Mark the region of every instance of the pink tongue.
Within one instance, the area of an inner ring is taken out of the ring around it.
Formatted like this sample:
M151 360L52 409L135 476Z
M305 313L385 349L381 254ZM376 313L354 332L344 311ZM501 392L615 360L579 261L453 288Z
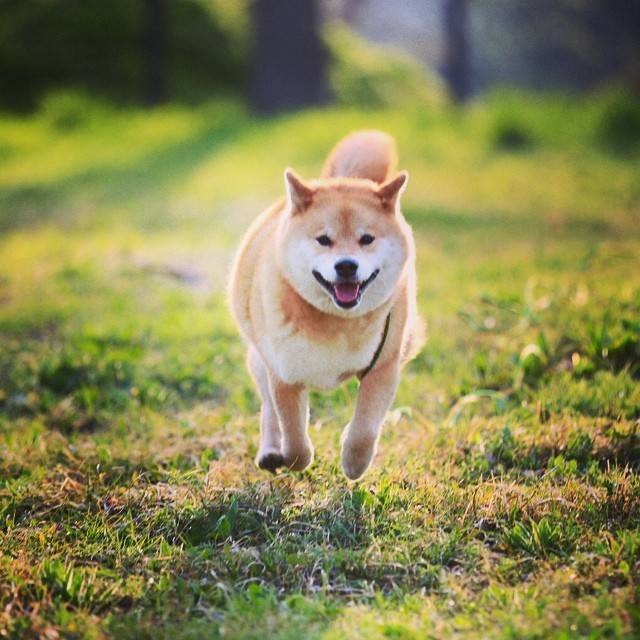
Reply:
M356 283L342 283L334 285L334 290L336 295L336 299L340 302L344 303L348 303L352 302L357 298L359 291L359 285Z

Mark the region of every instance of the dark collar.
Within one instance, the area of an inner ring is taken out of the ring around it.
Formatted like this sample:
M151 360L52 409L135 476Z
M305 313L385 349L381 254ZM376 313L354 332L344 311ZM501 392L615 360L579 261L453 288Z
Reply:
M357 374L359 379L362 380L374 367L378 360L380 356L386 341L388 334L389 329L391 312L389 312L386 318L380 342L375 352L371 361L368 366Z

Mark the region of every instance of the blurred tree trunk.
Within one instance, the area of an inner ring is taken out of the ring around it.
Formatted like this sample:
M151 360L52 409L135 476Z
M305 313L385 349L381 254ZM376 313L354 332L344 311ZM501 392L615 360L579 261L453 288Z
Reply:
M167 38L168 30L167 19L166 0L143 0L143 46L144 68L144 95L145 103L150 106L156 106L166 101L168 96L167 85Z
M443 75L448 87L451 98L456 102L462 102L468 98L470 90L469 48L468 37L468 0L443 0L443 23L444 40Z
M319 14L316 0L254 0L252 10L255 41L252 64L252 79L250 91L251 102L255 110L261 113L269 113L325 103L329 96L325 73L327 56L319 35Z

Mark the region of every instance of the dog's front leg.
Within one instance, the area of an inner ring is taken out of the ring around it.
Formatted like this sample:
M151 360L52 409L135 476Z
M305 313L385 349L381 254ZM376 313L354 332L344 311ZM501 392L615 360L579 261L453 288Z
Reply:
M394 361L375 368L366 375L360 384L354 417L343 432L342 461L343 470L349 479L356 479L362 476L369 467L376 452L377 444L381 428L386 414L394 399L399 379L399 364Z
M309 418L308 405L308 393L302 385L289 385L273 378L270 382L273 397L281 428L282 438L282 452L284 460L284 465L292 470L301 471L308 467L312 462L314 453L312 444L308 436L308 422Z
M254 347L250 347L248 355L248 366L257 385L262 402L260 417L260 445L255 464L261 468L275 473L278 468L284 465L284 460L282 455L281 432L269 384L269 377L268 372L258 352Z

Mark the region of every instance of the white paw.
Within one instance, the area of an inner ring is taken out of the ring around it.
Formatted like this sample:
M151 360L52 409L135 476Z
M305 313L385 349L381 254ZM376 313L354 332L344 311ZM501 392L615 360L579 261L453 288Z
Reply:
M345 474L350 480L355 480L361 477L369 468L376 452L376 440L366 440L355 444L345 441L342 453L342 467Z
M284 461L284 466L294 471L302 471L310 466L314 458L314 451L312 447L307 447L296 449L287 449L286 447L283 455Z

